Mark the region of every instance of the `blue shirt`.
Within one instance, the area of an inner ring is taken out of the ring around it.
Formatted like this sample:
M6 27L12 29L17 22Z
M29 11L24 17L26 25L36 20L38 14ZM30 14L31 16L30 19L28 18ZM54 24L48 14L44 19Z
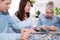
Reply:
M9 32L9 28L16 25L11 25L15 22L11 22L13 21L11 17L8 12L5 13L0 11L0 40L15 40L19 38L20 38L20 32L19 34L13 33L6 33Z
M0 11L0 40L13 40L20 39L20 29L23 28L32 28L33 26L32 22L32 18L30 17L27 19L23 21L21 21L15 16L11 17L8 12L4 12L6 13ZM6 33L8 32L12 32L10 31L15 31L12 33ZM15 34L15 32L16 32L16 33Z
M48 27L52 26L56 26L59 27L59 18L56 16L52 16L50 21L49 19L48 21L48 19L45 14L41 14L38 21L37 26L39 26L41 29L42 25L46 25Z
M10 26L9 23L10 25L9 21L10 23L9 19L10 21L10 16L8 12L4 13L5 12L0 12L0 33L4 33L8 32L9 26Z
M9 29L12 28L13 30L11 31L16 30L12 27L18 27L19 25L14 24L16 23L11 17L8 12L1 12L0 10L0 33L6 33L10 31Z
M20 25L16 25L15 22L11 17L8 12L1 12L0 10L0 33L6 33L10 31L9 29L12 28L14 30L16 30L12 27L15 26L13 27L18 27Z
M13 15L12 18L14 21L16 26L17 24L17 27L15 26L12 27L15 29L15 32L19 31L20 33L19 29L20 30L23 28L29 28L27 29L32 28L33 28L33 22L32 17L27 18L27 19L22 21L18 19L16 15Z

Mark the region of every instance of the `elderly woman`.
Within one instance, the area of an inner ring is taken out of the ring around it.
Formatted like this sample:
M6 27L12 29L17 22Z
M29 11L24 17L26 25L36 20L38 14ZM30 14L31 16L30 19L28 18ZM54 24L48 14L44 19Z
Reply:
M58 21L59 21L57 16L54 15L54 11L53 7L49 5L50 6L46 6L45 14L40 15L38 22L37 27L34 28L37 30L41 29L41 30L46 32L47 30L47 32L52 31L57 31L58 29L59 24Z

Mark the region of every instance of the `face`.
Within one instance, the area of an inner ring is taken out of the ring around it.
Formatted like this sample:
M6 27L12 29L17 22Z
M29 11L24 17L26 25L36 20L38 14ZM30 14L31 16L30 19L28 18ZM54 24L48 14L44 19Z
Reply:
M26 13L30 11L30 9L31 3L29 2L28 1L25 7L25 11Z
M4 12L5 12L10 8L11 0L3 0L5 1L1 1L0 4L0 10Z
M46 9L46 16L48 17L52 17L53 15L53 11L49 9Z

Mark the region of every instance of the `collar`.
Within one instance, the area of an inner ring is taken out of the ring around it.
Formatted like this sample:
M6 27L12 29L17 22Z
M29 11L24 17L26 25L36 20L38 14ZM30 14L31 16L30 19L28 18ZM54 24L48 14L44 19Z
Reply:
M4 12L0 11L0 15L9 15L9 14L8 10L7 12Z

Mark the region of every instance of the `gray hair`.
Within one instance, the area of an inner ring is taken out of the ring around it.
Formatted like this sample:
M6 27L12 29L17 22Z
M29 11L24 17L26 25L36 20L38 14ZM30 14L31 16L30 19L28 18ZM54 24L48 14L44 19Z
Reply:
M54 2L53 1L49 1L47 5L46 4L46 9L49 9L54 12Z
M49 5L45 7L47 8L45 9L49 9L54 12L54 7L50 5Z

